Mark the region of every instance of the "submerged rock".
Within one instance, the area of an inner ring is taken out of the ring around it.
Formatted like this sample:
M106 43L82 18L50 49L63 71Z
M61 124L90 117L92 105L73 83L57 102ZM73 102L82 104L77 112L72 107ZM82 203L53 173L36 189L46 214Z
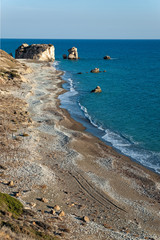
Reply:
M100 73L99 68L94 68L96 69L93 69L92 68L91 73L99 73L99 71Z
M55 57L55 49L53 45L51 44L35 44L29 45L25 43L26 44L22 44L18 49L17 48L15 54L15 58L20 59L30 59L44 61L54 61Z
M112 57L105 55L107 56L104 56L105 61L106 60L110 60L111 58Z
M91 90L91 94L93 91L95 93L99 93L103 91L101 90L100 86L97 86L95 89Z
M68 49L69 55L68 54L68 59L78 59L78 52L76 47L71 47L73 48Z
M63 54L63 59L67 59L67 55L65 54Z

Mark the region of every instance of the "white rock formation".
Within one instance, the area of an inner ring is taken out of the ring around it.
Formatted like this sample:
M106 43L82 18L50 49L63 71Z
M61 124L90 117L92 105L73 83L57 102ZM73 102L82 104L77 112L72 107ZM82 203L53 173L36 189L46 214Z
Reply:
M78 59L78 52L76 47L71 47L73 48L68 49L69 55L68 54L68 59Z
M53 45L51 44L33 44L29 46L28 44L22 44L17 50L16 48L15 57L15 58L22 59L30 59L42 61L54 61L55 59L55 49Z

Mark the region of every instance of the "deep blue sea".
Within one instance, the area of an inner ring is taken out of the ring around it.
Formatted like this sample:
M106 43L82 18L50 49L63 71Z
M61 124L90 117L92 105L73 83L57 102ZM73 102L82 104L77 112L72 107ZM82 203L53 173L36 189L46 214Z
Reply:
M54 45L56 50L56 60L54 64L55 67L65 72L63 77L66 81L64 87L69 91L60 96L61 102L61 107L68 109L71 115L85 126L86 130L97 136L120 152L126 155L157 172L160 173L160 40L59 40L15 39L2 39L2 43L1 48L9 53L14 53L16 48L23 43L50 43ZM77 47L80 59L75 61L61 59L63 54L67 54L67 50L73 46ZM98 85L102 88L102 93L97 94L89 92ZM97 66L102 72L95 74L89 71ZM111 56L111 60L105 60L102 58L106 55ZM81 71L83 74L76 74Z

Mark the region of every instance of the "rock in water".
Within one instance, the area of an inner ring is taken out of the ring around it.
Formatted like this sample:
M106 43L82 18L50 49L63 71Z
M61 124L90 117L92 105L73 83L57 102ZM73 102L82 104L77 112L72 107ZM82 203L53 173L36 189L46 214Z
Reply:
M111 58L112 57L105 55L107 56L104 56L105 61L106 60L110 60Z
M51 44L35 44L29 45L25 43L26 44L22 44L17 50L16 48L15 54L15 58L20 59L30 59L44 61L54 61L55 57L55 49L53 45Z
M96 69L91 70L91 73L99 73L99 71L100 73L99 68L94 68Z
M78 52L76 47L71 47L73 48L68 49L69 55L68 54L68 59L78 59Z
M67 55L65 54L63 54L63 59L67 59Z
M95 93L99 93L103 91L101 90L100 86L97 86L96 88L91 91L91 93L94 92Z

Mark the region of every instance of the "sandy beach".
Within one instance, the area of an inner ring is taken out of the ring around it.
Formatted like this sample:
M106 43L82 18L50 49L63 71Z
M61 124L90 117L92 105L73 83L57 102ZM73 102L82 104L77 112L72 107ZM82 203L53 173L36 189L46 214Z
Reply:
M84 127L79 123L72 119L69 114L65 109L60 108L60 102L57 97L65 91L62 87L63 81L61 78L63 72L58 71L53 67L51 63L37 62L26 60L18 60L23 66L27 66L30 71L21 73L23 80L18 88L11 87L9 91L16 100L18 110L20 105L22 109L27 114L27 120L22 119L21 123L19 122L8 130L7 136L7 140L14 148L9 155L7 149L9 145L5 145L2 149L1 154L1 166L7 167L1 170L0 182L0 191L9 194L13 196L15 192L20 192L18 198L26 209L30 209L35 212L34 216L30 217L30 224L32 224L40 219L51 227L51 232L61 239L111 240L132 239L160 239L160 176L157 174L130 160L129 158L118 153L97 138L86 132ZM60 215L59 210L51 215L51 211L57 204L64 213ZM12 180L16 185L10 187L7 182ZM1 89L1 95L7 96L6 90ZM48 201L41 201L43 197ZM62 231L67 228L69 231ZM6 103L5 108L9 107ZM13 106L10 107L15 111Z

